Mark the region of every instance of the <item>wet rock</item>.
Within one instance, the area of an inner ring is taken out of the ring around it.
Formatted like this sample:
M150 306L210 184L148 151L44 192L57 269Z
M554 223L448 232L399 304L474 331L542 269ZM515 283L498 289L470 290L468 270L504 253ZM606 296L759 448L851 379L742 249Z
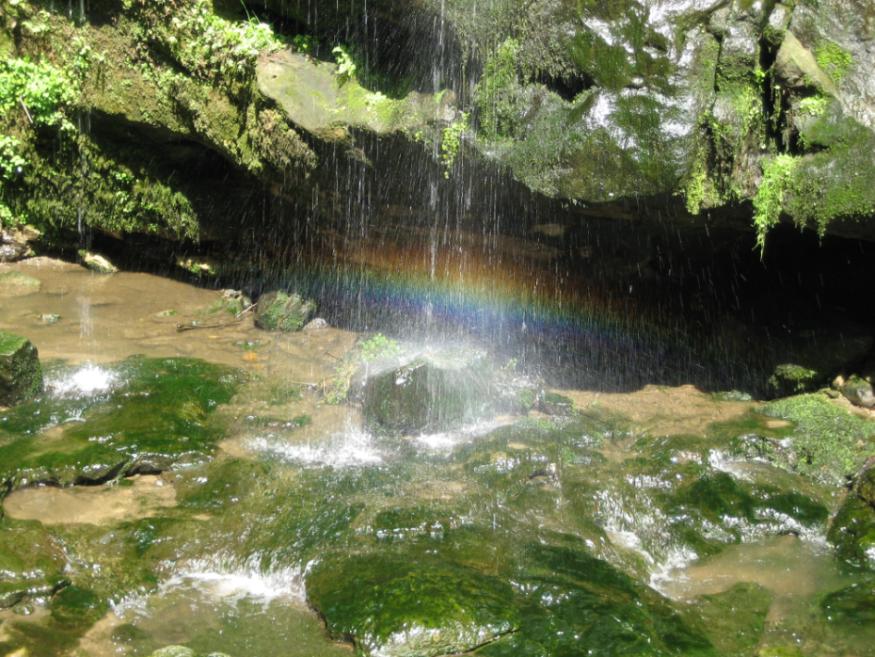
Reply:
M156 473L179 463L192 464L206 459L223 433L223 425L211 416L217 406L230 400L238 382L234 370L190 359L151 359L134 357L113 368L112 377L118 384L96 392L45 395L34 401L17 406L0 416L0 480L11 489L39 482L62 485L102 483L125 475ZM58 417L71 417L75 415L79 421L56 425Z
M21 229L23 230L4 230L0 231L0 263L17 261L29 256L33 255L33 251L28 243L40 234L34 230Z
M834 519L828 533L828 539L835 546L838 556L846 562L859 568L867 568L875 571L875 463L870 462L856 478L846 500Z
M871 627L875 622L875 584L871 579L867 581L857 582L845 588L825 596L821 603L821 609L831 623L839 625L844 631L853 632L858 632L860 627Z
M238 315L252 306L252 302L250 298L240 290L227 289L222 291L220 303L221 309L233 315Z
M42 373L37 350L31 342L23 337L0 331L0 405L10 406L32 398L42 390Z
M793 423L792 428L785 431L783 440L764 443L761 450L752 456L764 457L790 469L828 483L840 484L859 470L873 449L873 438L875 434L875 423L852 414L822 394L813 393L772 401L763 408L766 415Z
M329 633L338 638L351 638L363 654L384 657L427 657L468 652L515 630L520 622L519 613L514 606L514 592L509 582L483 573L471 567L427 554L419 554L413 559L402 551L388 551L382 553L344 558L331 558L321 561L307 577L308 600L324 616Z
M539 406L539 410L549 415L566 416L571 415L574 411L574 405L572 400L560 394L552 392L546 392L540 401Z
M25 525L4 523L0 536L0 608L12 607L30 598L49 595L66 584L63 572L66 560L61 546L44 528L34 523Z
M16 271L7 271L0 274L0 298L8 298L25 296L39 292L42 285L40 280L32 276Z
M845 382L840 387L841 394L853 404L861 407L870 409L875 407L875 395L872 384L868 381L862 378L856 376L852 376Z
M363 379L353 390L360 388L364 416L367 424L374 429L403 434L442 430L489 415L496 398L496 389L492 371L484 353L472 351L421 354L401 364L391 361L373 364L362 373Z
M301 330L310 319L316 310L316 305L314 301L304 299L297 293L288 294L282 291L273 291L260 295L255 310L255 326L265 330L291 332Z
M113 274L119 272L118 268L114 265L104 256L84 250L79 250L79 257L83 265L92 271L99 274Z
M307 323L303 328L304 331L309 331L325 329L330 327L329 323L325 319L317 317Z

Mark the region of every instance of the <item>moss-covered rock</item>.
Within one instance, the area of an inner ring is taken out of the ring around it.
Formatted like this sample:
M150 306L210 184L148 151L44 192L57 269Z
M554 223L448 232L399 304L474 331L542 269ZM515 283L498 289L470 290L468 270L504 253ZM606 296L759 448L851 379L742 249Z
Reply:
M770 392L776 397L782 397L814 391L824 378L817 371L803 366L790 363L785 363L777 366L767 382Z
M459 353L425 354L401 365L392 362L371 364L361 385L361 395L364 415L367 422L376 429L399 433L411 433L442 430L486 415L495 401L495 390L491 369L484 353L459 351Z
M36 400L17 406L0 419L0 478L9 486L42 481L62 484L102 482L124 474L160 471L181 460L198 460L210 454L223 429L211 416L216 406L229 400L237 384L237 374L232 370L189 359L159 359L131 358L113 371L116 385L108 391L85 397L48 393ZM77 421L66 421L73 416Z
M453 563L423 552L413 559L411 554L391 550L380 554L321 561L307 577L308 599L324 617L329 630L335 637L352 639L363 654L393 657L431 657L470 651L518 628L519 616L514 604L514 592L509 582L488 575L461 563Z
M828 538L836 547L838 556L847 563L857 568L875 570L875 467L868 467L859 474L846 500L834 519L830 527Z
M256 304L254 321L257 327L265 330L291 332L301 330L306 323L311 319L316 310L316 304L311 300L302 298L298 293L289 294L282 291L273 291L261 295Z
M736 584L726 592L698 597L696 606L707 632L719 654L725 657L746 657L753 654L760 641L766 626L766 620L774 596L763 587L753 584Z
M32 398L40 392L43 384L41 367L36 347L26 338L5 332L0 331L0 406L9 406Z
M47 596L64 587L67 583L64 571L66 560L62 543L54 538L37 522L14 522L0 517L0 608L11 607L31 597Z
M118 272L118 268L104 256L84 250L80 250L79 256L84 266L98 274L113 274Z
M875 407L875 393L873 389L872 383L858 376L851 376L840 388L841 394L853 404L865 408L871 408Z
M822 394L814 393L778 400L767 404L764 410L767 415L789 421L794 424L786 439L767 448L767 455L788 467L817 478L838 483L858 472L868 457L875 454L875 423L851 414Z

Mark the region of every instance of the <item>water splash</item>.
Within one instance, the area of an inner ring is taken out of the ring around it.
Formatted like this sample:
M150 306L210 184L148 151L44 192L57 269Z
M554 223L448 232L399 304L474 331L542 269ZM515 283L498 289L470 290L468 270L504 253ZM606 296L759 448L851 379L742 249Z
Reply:
M226 554L219 554L208 558L191 560L184 563L168 578L159 585L157 591L130 595L112 604L113 613L122 618L130 614L145 616L150 614L150 597L164 598L172 591L190 589L214 599L233 604L245 601L267 606L276 601L289 601L302 604L306 601L304 578L305 570L297 565L277 567L265 567L262 554L256 553L244 560L236 559Z
M92 364L86 364L71 372L67 372L56 378L48 379L46 385L51 394L60 398L78 398L91 396L110 391L118 378L115 372Z
M253 438L247 441L246 446L250 450L288 462L302 465L306 467L325 467L342 468L376 466L384 463L385 455L377 448L373 435L349 423L343 432L330 436L327 440L318 442L294 442L272 436L262 436Z
M434 452L450 452L458 446L464 444L488 434L498 428L513 423L511 418L497 418L492 420L482 421L467 425L455 430L416 436L413 440L416 445Z
M256 553L241 563L225 555L190 561L173 576L161 585L162 592L182 586L192 586L210 595L227 601L236 602L245 599L267 605L276 600L285 599L303 603L306 598L302 567L290 566L264 568L262 555Z

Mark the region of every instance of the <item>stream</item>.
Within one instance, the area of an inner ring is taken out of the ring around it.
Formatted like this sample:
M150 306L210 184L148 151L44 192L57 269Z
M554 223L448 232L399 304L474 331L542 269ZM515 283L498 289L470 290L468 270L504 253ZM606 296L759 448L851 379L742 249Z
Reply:
M139 272L100 276L76 265L40 258L0 267L0 274L17 271L38 283L2 288L0 329L28 336L39 349L46 389L37 399L0 411L0 481L6 482L0 525L0 655L126 657L203 655L313 657L356 654L383 657L576 655L875 656L875 579L845 566L826 537L830 519L843 503L847 489L823 470L813 474L778 455L752 449L758 440L783 447L803 434L803 420L741 395L705 393L691 386L647 386L631 392L546 389L534 404L500 408L446 429L388 433L375 430L354 398L331 399L330 392L351 363L367 368L375 348L406 354L473 353L483 345L406 343L333 328L284 333L262 331L222 309L222 293ZM515 364L500 362L494 372L512 371Z

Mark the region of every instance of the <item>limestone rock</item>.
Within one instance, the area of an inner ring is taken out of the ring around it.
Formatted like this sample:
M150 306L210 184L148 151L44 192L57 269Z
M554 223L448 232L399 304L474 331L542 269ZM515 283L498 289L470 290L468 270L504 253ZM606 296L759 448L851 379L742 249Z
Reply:
M84 250L79 250L79 256L84 266L96 273L103 274L113 274L118 272L118 268L114 265L104 256Z
M362 402L365 420L372 428L402 434L442 430L487 414L493 392L490 375L484 353L460 353L456 354L422 355L397 366L386 367L368 375L363 384Z
M875 407L875 395L872 384L868 381L859 377L853 376L841 386L841 394L854 405L866 408L871 408Z
M0 331L0 405L12 405L26 400L38 394L42 389L42 373L37 350L31 342L23 337Z
M311 300L302 298L298 293L289 294L282 291L272 291L261 295L257 302L255 310L255 326L265 330L291 332L301 330L313 315L316 309L316 304Z
M329 323L323 318L317 317L308 322L303 328L304 331L311 331L324 329L330 327Z

